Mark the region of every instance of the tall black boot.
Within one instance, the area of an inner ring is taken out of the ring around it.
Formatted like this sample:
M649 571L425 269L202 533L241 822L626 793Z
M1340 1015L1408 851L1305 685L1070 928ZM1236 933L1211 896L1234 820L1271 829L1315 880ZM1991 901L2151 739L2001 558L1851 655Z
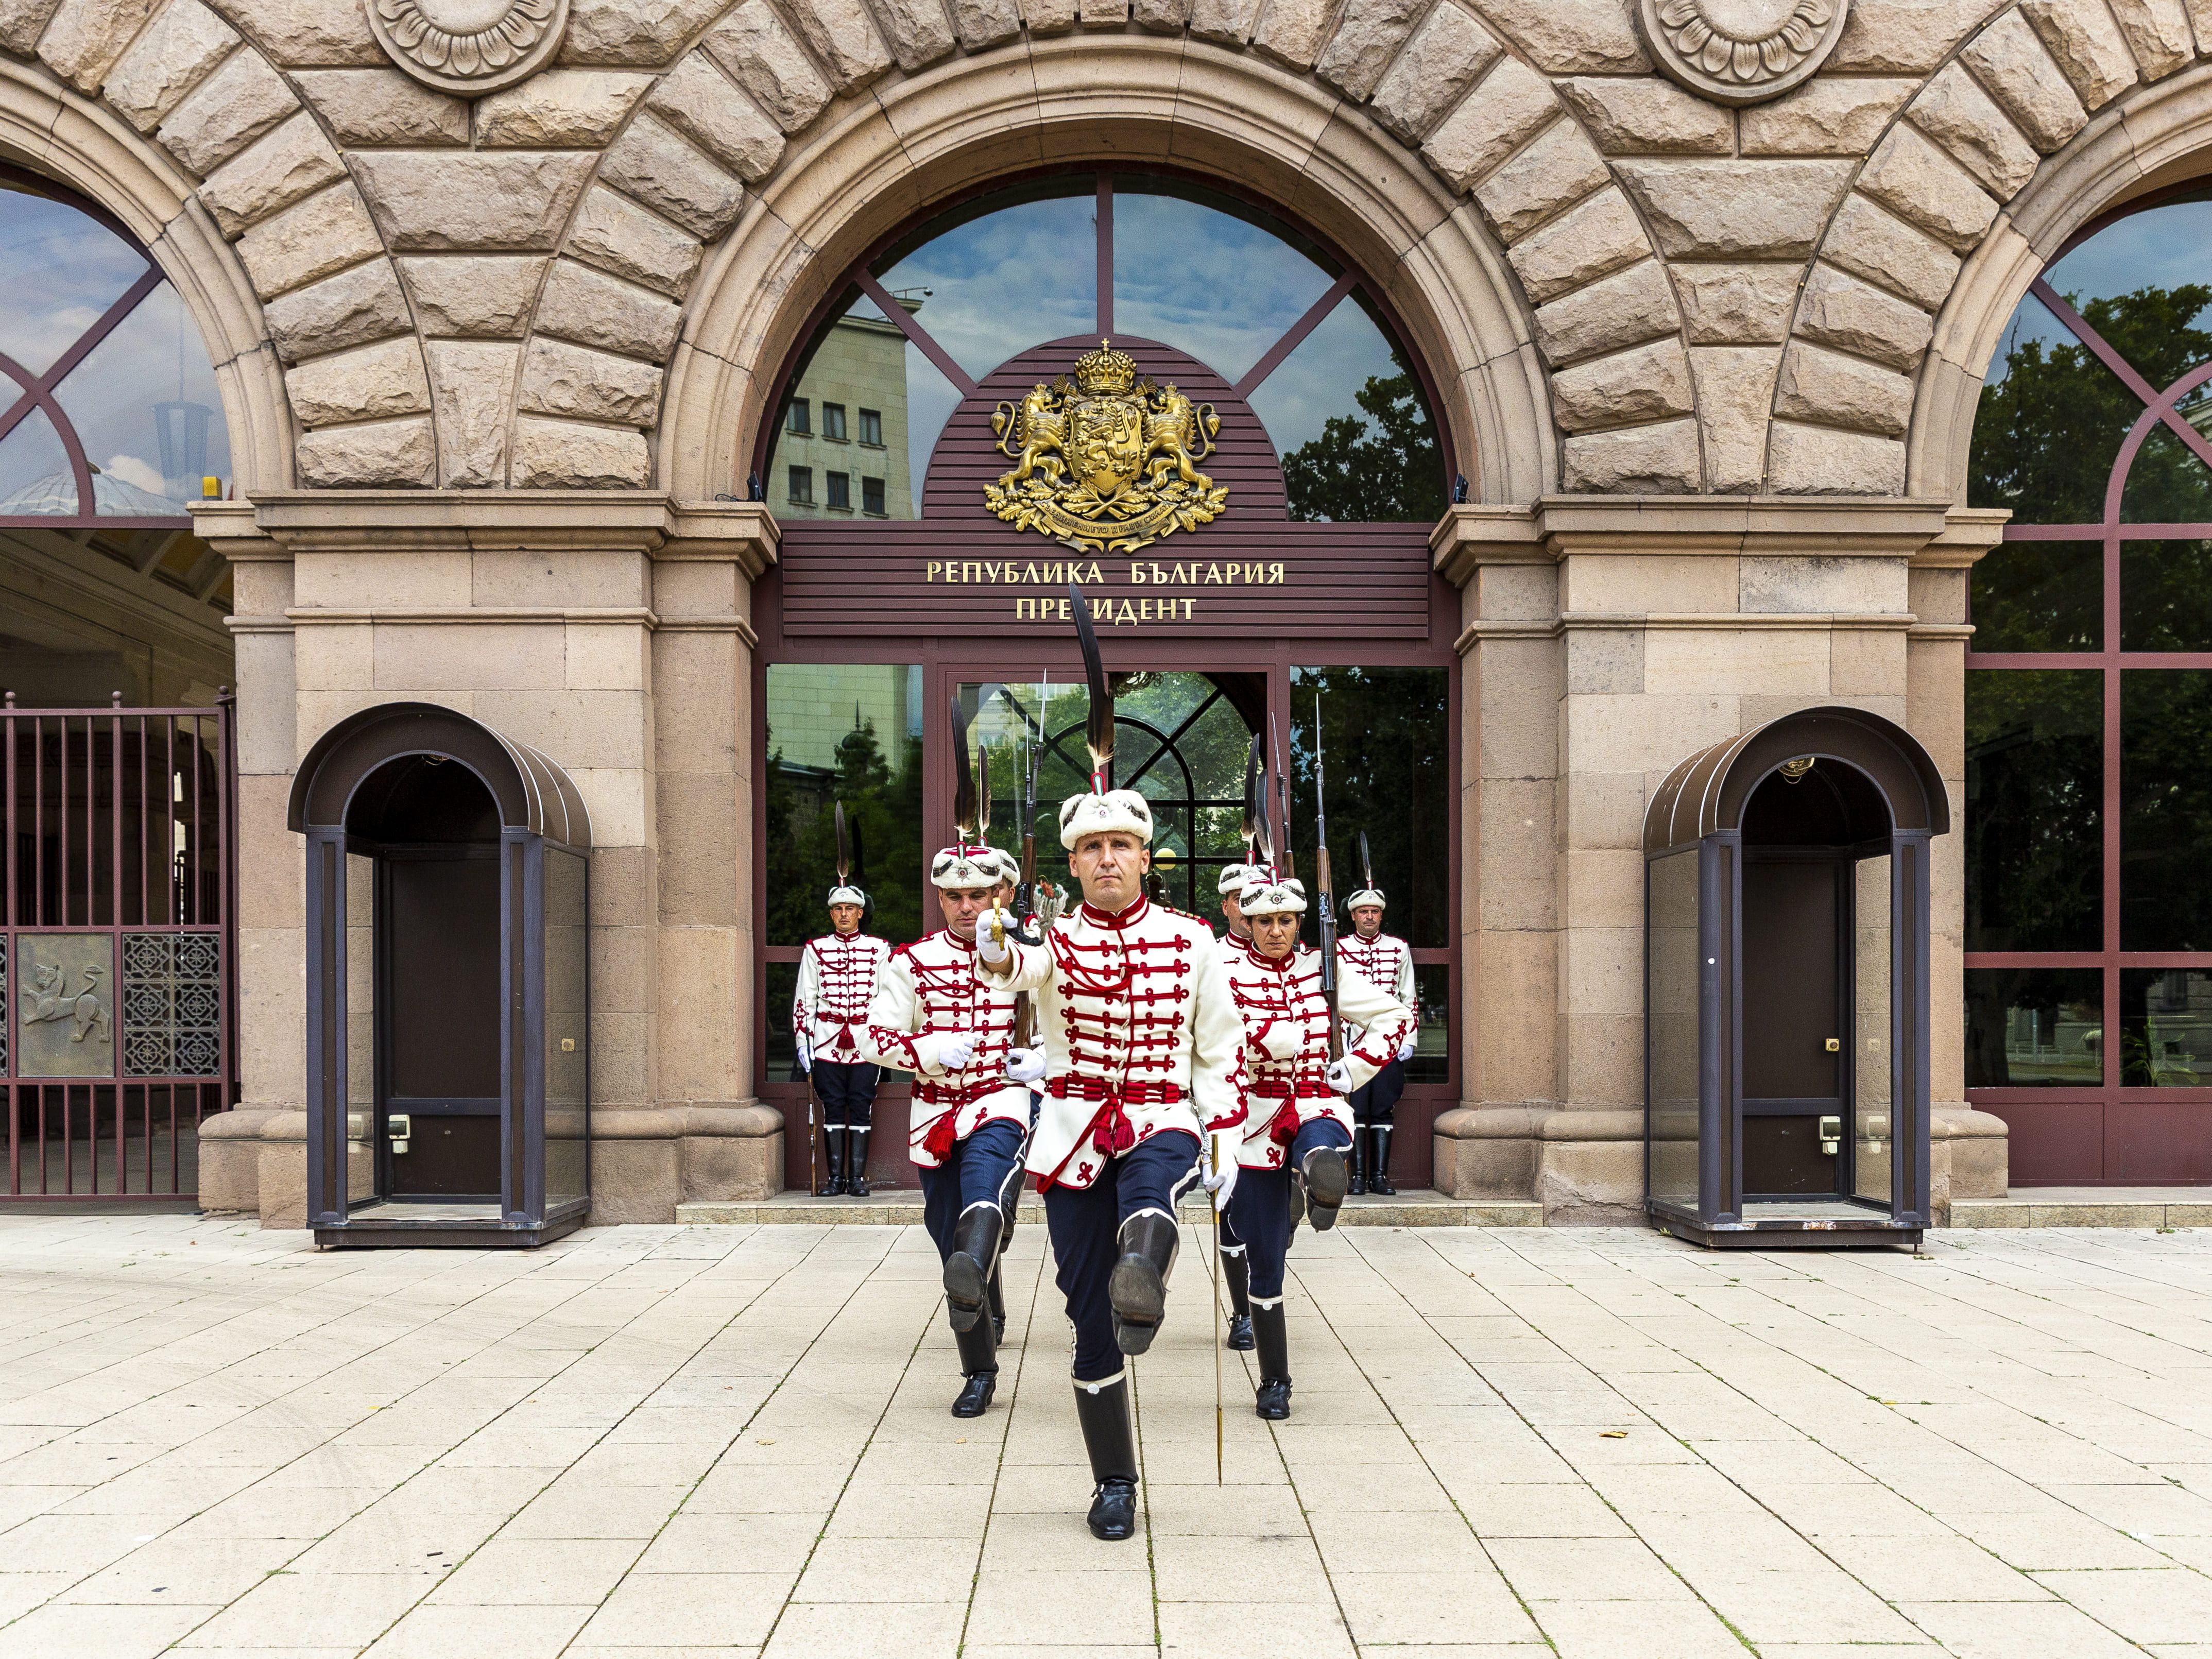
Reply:
M1005 1340L1006 1320L1003 1286L1003 1245L999 1263L994 1265L988 1285L988 1304L995 1343L1002 1346Z
M1255 1302L1252 1316L1261 1380L1256 1393L1255 1413L1262 1419L1282 1420L1290 1415L1291 1379L1288 1362L1286 1314L1280 1297L1269 1303Z
M825 1123L822 1130L826 1167L824 1179L818 1195L836 1196L843 1194L845 1179L845 1147L843 1126Z
M1369 1191L1365 1125L1356 1123L1353 1128L1347 1195L1362 1195Z
M975 1319L964 1332L956 1328L956 1343L965 1382L950 1412L955 1418L969 1419L983 1416L992 1401L998 1370L995 1352L996 1345L988 1323Z
M1373 1165L1369 1182L1369 1192L1382 1195L1395 1195L1396 1189L1390 1181L1389 1172L1390 1142L1393 1126L1386 1122L1370 1126L1373 1146Z
M864 1125L851 1127L848 1132L850 1140L845 1190L851 1196L864 1197L868 1194L869 1188L866 1172L870 1127Z
M1342 1149L1323 1146L1311 1150L1304 1159L1302 1171L1309 1200L1307 1221L1316 1232L1328 1231L1336 1224L1340 1207L1350 1186L1350 1172Z
M1177 1224L1164 1212L1150 1212L1132 1217L1121 1226L1118 1241L1122 1253L1112 1270L1108 1288L1117 1345L1125 1354L1139 1355L1149 1350L1164 1316L1167 1282L1180 1242Z
M1231 1249L1225 1246L1219 1254L1224 1276L1229 1286L1232 1310L1225 1346L1231 1350L1249 1351L1255 1346L1249 1295L1249 1263L1247 1248L1240 1246Z
M1126 1372L1108 1382L1091 1384L1078 1381L1074 1385L1077 1413L1096 1486L1087 1519L1094 1537L1108 1541L1125 1540L1134 1534L1138 1468Z
M957 1218L951 1252L944 1262L943 1279L951 1327L957 1334L972 1330L984 1316L989 1300L989 1283L997 1263L1004 1223L1004 1214L994 1202L973 1204Z

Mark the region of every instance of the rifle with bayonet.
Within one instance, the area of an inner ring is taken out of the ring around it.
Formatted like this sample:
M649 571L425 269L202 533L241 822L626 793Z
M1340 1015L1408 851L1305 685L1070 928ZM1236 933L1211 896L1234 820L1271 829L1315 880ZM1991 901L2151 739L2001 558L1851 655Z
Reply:
M1022 841L1019 882L1016 891L1014 912L1017 938L1022 938L1030 918L1043 910L1036 895L1036 827L1038 777L1042 735L1048 702L1048 673L1045 690L1039 698L1035 735L1029 737L1029 752L1020 787ZM1012 1043L1018 1050L1033 1048L1036 1036L1034 994L1026 990L1018 994ZM1040 943L1043 930L1041 918L1036 939L1024 939L1024 943Z
M1281 749L1271 714L1269 721L1270 740L1274 751L1276 784L1283 834L1280 873L1286 878L1296 878L1295 851L1291 848L1291 819L1287 769L1283 766Z
M1318 913L1321 987L1328 1017L1328 1054L1332 1062L1343 1058L1343 1034L1339 1015L1339 982L1335 908L1326 826L1325 794L1325 761L1321 716L1321 693L1316 690L1315 729L1316 831L1316 908Z

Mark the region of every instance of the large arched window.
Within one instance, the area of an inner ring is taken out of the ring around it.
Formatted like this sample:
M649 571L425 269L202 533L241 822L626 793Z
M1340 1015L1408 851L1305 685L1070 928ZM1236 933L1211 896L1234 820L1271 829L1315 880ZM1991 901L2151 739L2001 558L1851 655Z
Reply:
M1967 696L1967 1084L1977 1103L2009 1120L2012 1178L2024 1182L2212 1181L2212 191L2198 189L2142 203L2086 227L2034 283L2002 337L1977 416L1969 499L2013 509L2003 542L1974 571Z
M1079 171L995 187L937 216L864 261L819 321L763 436L759 477L765 498L780 517L915 517L933 446L955 409L988 374L1028 347L1073 335L1127 336L1171 341L1216 372L1250 404L1280 456L1291 519L1343 521L1434 520L1443 514L1449 479L1428 394L1381 301L1364 277L1311 236L1218 186L1170 175Z
M117 220L40 176L3 166L0 172L0 525L171 530L186 526L185 502L228 490L230 466L228 437L212 368L198 334L173 286Z

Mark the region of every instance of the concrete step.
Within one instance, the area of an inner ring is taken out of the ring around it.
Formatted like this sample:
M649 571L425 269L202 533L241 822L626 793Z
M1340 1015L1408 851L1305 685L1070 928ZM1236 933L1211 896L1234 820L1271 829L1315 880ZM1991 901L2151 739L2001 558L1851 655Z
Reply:
M680 1224L841 1224L919 1225L924 1218L920 1192L912 1188L877 1189L866 1198L819 1198L790 1190L763 1201L690 1203L677 1206L676 1218ZM1534 1227L1543 1225L1542 1206L1535 1200L1457 1200L1428 1189L1407 1190L1390 1197L1363 1196L1347 1199L1340 1218L1340 1225ZM1019 1214L1020 1221L1043 1223L1042 1203L1035 1193L1024 1193ZM1202 1197L1182 1204L1182 1218L1194 1224L1205 1225L1208 1211Z
M2212 1187L2052 1187L2016 1188L2004 1198L1954 1199L1950 1207L1953 1228L2150 1228L2212 1226Z

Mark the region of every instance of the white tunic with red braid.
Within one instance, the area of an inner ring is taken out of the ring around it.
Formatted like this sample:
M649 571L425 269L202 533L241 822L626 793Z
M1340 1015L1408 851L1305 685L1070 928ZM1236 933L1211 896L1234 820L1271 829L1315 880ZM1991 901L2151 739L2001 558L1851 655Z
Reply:
M1349 969L1407 1008L1418 1007L1413 962L1410 947L1403 939L1379 932L1370 939L1362 939L1354 933L1339 935L1338 956L1340 967ZM1364 1035L1347 1012L1345 1038L1347 1046L1359 1045ZM1389 1058L1395 1059L1395 1048Z
M1332 1117L1350 1131L1354 1122L1346 1099L1330 1091L1323 1077L1328 1062L1328 1012L1321 984L1321 955L1302 944L1282 960L1267 959L1249 939L1231 937L1217 947L1244 1027L1249 1109L1238 1162L1248 1169L1281 1168L1300 1127L1321 1116ZM1412 1010L1358 973L1340 967L1338 980L1339 1015L1365 1030L1363 1044L1345 1052L1355 1089L1367 1083L1415 1033L1419 1021Z
M891 949L882 939L857 933L848 935L833 933L811 940L802 950L793 1006L793 1030L806 1040L815 1058L837 1063L865 1063L860 1042L882 966Z
M1158 1132L1179 1129L1200 1139L1208 1127L1232 1127L1243 1120L1242 1030L1210 930L1203 924L1140 898L1117 915L1080 904L1035 946L1014 942L1011 977L985 981L1009 992L1033 991L1047 1060L1046 1092L1026 1163L1042 1188L1091 1187L1110 1160Z
M1029 1121L1029 1091L1005 1077L1017 1000L1012 992L980 981L975 971L975 945L945 928L893 950L877 985L862 1043L868 1060L914 1073L909 1139L910 1158L921 1168L939 1168L957 1145L992 1119L1006 1119L1026 1131ZM964 1033L975 1044L970 1065L953 1072L925 1065L918 1036Z

